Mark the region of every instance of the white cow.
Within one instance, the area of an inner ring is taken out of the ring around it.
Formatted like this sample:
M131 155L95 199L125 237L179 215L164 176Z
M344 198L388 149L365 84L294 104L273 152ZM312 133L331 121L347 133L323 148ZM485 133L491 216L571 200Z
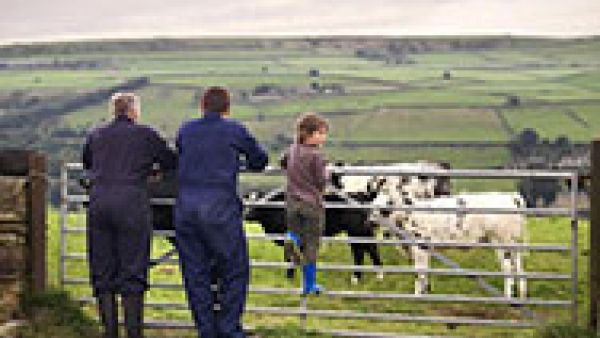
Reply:
M526 242L526 217L521 214L502 214L446 213L426 211L394 211L383 217L399 228L407 231L413 238L436 241L449 241L511 244ZM462 193L454 196L445 196L431 199L395 200L388 199L382 194L375 203L381 205L401 205L412 205L416 207L441 208L455 208L459 207L474 208L521 208L525 206L524 200L518 193ZM518 250L510 250L498 249L497 253L504 273L523 273L522 252ZM417 246L411 246L411 252L416 269L429 269L431 252L424 248ZM424 294L429 288L427 273L419 273L415 282L415 294ZM505 296L509 298L513 296L513 291L515 284L515 278L506 277L504 287ZM525 278L519 278L519 292L521 299L526 297L526 282Z

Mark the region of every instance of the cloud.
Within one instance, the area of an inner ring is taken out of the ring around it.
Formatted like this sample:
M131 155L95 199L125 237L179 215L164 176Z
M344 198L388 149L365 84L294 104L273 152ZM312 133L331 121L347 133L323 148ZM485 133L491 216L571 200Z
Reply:
M331 35L339 34L400 35L522 34L529 35L600 35L600 20L596 17L600 10L600 0L353 0L324 2L317 0L255 0L251 1L177 0L172 1L156 0L105 0L101 1L51 0L3 0L0 16L0 42L113 37L220 35Z

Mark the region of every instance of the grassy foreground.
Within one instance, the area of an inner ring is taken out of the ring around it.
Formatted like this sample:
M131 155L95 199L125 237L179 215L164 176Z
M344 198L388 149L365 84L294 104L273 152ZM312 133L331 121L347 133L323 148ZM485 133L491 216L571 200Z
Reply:
M444 335L474 337L571 337L576 328L555 325L569 322L570 314L567 307L549 308L533 307L537 314L553 326L542 331L527 329L493 328L473 326L460 326L452 328L445 325L309 318L306 323L307 330L349 330L383 332L416 335ZM465 316L483 319L520 319L518 309L502 305L459 304L449 303L425 303L410 301L380 300L354 300L323 297L310 297L308 304L308 309L332 309L362 312L399 313L416 316ZM319 273L319 279L328 290L389 291L399 293L411 293L414 279L412 275L386 275L384 280L380 281L368 273L362 285L352 286L349 282L350 273L346 272L323 272ZM303 332L300 318L246 313L245 324L254 328L260 337L327 337ZM528 224L529 235L531 243L552 243L569 244L570 226L569 220L555 217L546 219L531 218ZM525 271L532 272L570 273L571 256L567 253L531 252L525 259ZM499 271L495 253L490 250L446 250L442 253L459 263L462 267L493 271ZM456 294L474 296L487 296L473 280L459 277L433 276L432 281L434 294ZM578 294L580 323L584 323L586 304L588 260L588 222L580 222L579 241L579 290ZM570 281L529 281L529 297L539 299L569 299L571 287ZM292 281L285 280L283 270L257 269L252 270L252 285L260 287L293 288L300 287L299 277ZM55 210L49 210L49 271L52 285L57 285L58 240L59 216ZM299 307L300 296L274 296L250 294L248 306L289 307ZM332 264L352 264L351 256L348 246L337 244L323 244L320 262ZM250 241L251 259L259 261L281 261L282 250L270 242ZM185 296L181 289L151 289L147 296L147 302L185 304ZM152 270L151 279L153 283L181 284L181 276L177 265L163 265ZM146 318L150 320L172 320L189 322L191 318L187 310L162 310L146 308ZM410 265L408 259L396 249L391 247L380 247L385 265ZM85 253L85 235L69 234L66 244L69 253ZM72 277L87 278L87 264L83 261L69 261L66 266L67 276ZM87 285L67 285L66 290L71 298L88 297L91 291ZM173 331L149 330L151 336L180 337L195 336L192 331L181 330ZM156 238L153 245L153 257L170 250L170 246L164 239ZM84 217L80 212L70 215L69 227L83 226ZM246 224L248 233L261 233L261 227L256 224ZM503 280L489 277L488 282L501 290ZM91 307L84 307L84 314L95 317L95 310ZM443 268L442 264L434 263L433 268Z

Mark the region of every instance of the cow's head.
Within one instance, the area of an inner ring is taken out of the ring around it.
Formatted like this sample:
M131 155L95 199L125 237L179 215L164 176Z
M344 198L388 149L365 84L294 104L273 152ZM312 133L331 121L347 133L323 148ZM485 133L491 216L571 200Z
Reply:
M337 189L342 190L344 189L343 180L342 181L343 174L333 172L332 174L331 172L331 182L333 186ZM337 168L341 168L345 166L345 163L341 161L336 161L333 165Z
M387 190L382 189L377 195L372 203L375 207L372 212L369 219L372 222L380 223L389 221L402 222L406 220L407 216L407 212L403 210L396 210L395 207L412 204L412 199L389 193Z

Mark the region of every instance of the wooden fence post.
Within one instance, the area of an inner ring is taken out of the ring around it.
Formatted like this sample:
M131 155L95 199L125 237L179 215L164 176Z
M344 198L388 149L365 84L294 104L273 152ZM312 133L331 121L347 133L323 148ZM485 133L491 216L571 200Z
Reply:
M47 180L46 159L45 155L38 153L32 152L28 154L28 179L29 183L28 200L28 232L30 272L31 273L29 283L32 293L37 293L45 291L46 287L46 245L47 231L46 216L47 200L46 196L47 188Z

